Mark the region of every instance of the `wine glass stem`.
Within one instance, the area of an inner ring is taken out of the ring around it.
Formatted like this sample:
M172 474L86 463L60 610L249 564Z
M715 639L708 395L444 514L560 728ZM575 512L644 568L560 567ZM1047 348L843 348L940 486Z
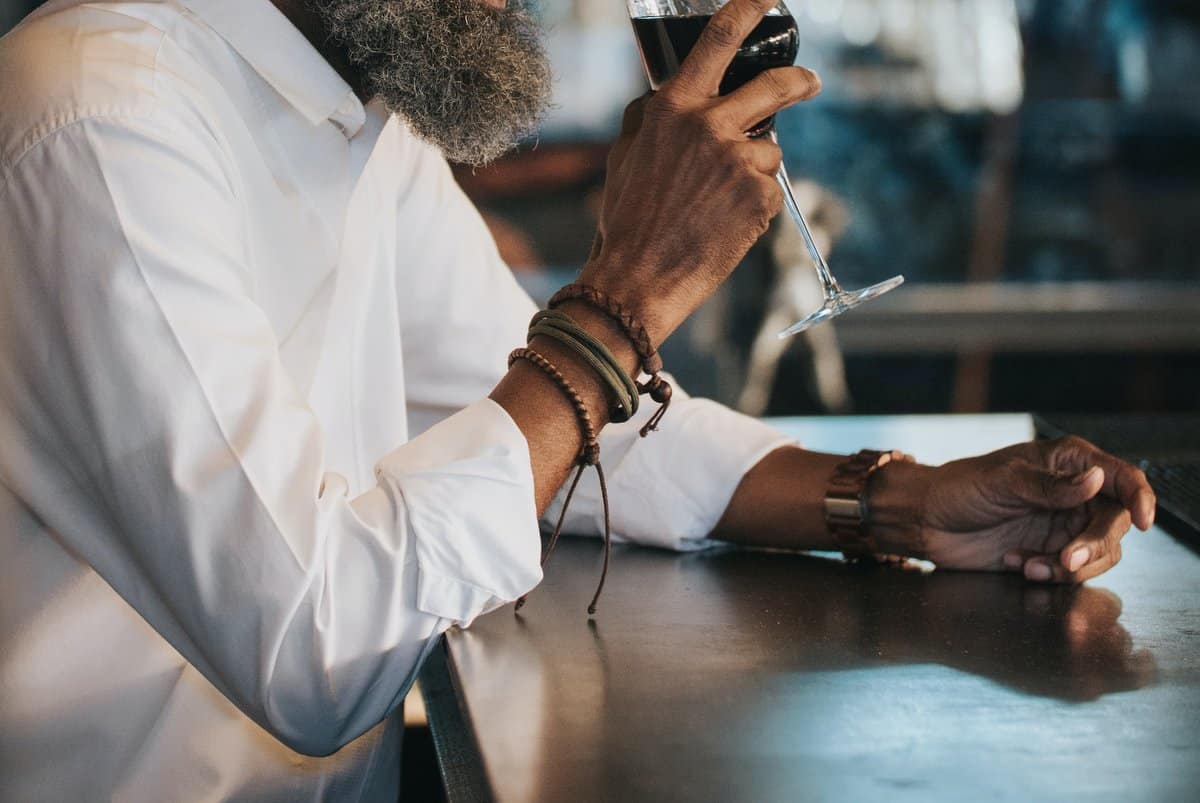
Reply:
M799 230L822 285L824 295L827 300L835 299L844 292L837 280L833 275L818 248L805 218L796 202L785 166L781 163L775 177L783 190L785 205L789 214ZM777 133L772 129L769 135L773 142L778 143Z

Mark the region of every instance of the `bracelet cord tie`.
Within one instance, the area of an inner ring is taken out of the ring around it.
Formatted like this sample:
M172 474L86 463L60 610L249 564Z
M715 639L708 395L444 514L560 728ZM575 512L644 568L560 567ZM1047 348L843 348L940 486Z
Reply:
M604 537L604 557L602 570L598 584L588 608L588 615L595 615L599 598L604 588L611 557L611 523L609 501L605 475L600 460L600 448L596 432L586 403L567 378L548 360L533 348L516 348L509 356L510 367L518 360L525 360L539 369L557 385L573 406L583 439L583 443L576 461L576 469L550 539L540 559L540 566L545 567L560 537L566 515L576 490L585 471L590 466L594 466L598 477L603 509ZM525 605L528 594L521 596L516 602L514 612L518 611Z

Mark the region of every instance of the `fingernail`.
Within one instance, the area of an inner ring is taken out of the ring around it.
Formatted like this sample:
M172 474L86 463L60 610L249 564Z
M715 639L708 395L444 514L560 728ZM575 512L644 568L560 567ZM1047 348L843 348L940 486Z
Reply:
M1025 572L1027 578L1036 581L1047 581L1051 579L1052 575L1051 569L1043 563L1030 563L1026 565Z
M1082 472L1071 480L1072 484L1077 485L1084 485L1099 468L1098 466L1092 466L1092 467Z
M1022 557L1017 553L1007 553L1003 559L1004 564L1007 568L1014 569L1019 568L1022 564Z
M1073 552L1070 557L1069 564L1069 571L1076 572L1086 564L1091 553L1087 547L1081 547Z

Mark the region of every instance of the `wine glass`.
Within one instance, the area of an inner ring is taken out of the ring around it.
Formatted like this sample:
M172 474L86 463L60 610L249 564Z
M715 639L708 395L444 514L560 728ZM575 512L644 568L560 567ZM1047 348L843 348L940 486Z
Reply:
M677 72L709 20L728 0L627 0L628 9L646 72L652 88L657 89ZM724 76L719 89L721 95L732 92L766 70L793 64L798 53L799 37L795 19L781 1L764 17L739 48ZM775 177L783 189L786 209L799 230L823 288L824 302L820 309L778 334L782 340L856 307L893 289L904 282L901 275L863 289L848 291L843 289L832 273L815 243L808 225L795 200L785 167L781 165ZM750 136L767 136L778 142L773 118L768 118L746 133Z

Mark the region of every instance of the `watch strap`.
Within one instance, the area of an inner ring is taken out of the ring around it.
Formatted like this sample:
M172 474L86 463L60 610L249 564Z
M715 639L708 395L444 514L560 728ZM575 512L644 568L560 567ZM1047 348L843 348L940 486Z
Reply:
M824 500L825 519L828 530L848 561L856 561L874 557L880 550L870 532L870 513L867 493L870 479L874 473L893 461L914 462L913 458L900 451L862 450L837 466L829 480Z

